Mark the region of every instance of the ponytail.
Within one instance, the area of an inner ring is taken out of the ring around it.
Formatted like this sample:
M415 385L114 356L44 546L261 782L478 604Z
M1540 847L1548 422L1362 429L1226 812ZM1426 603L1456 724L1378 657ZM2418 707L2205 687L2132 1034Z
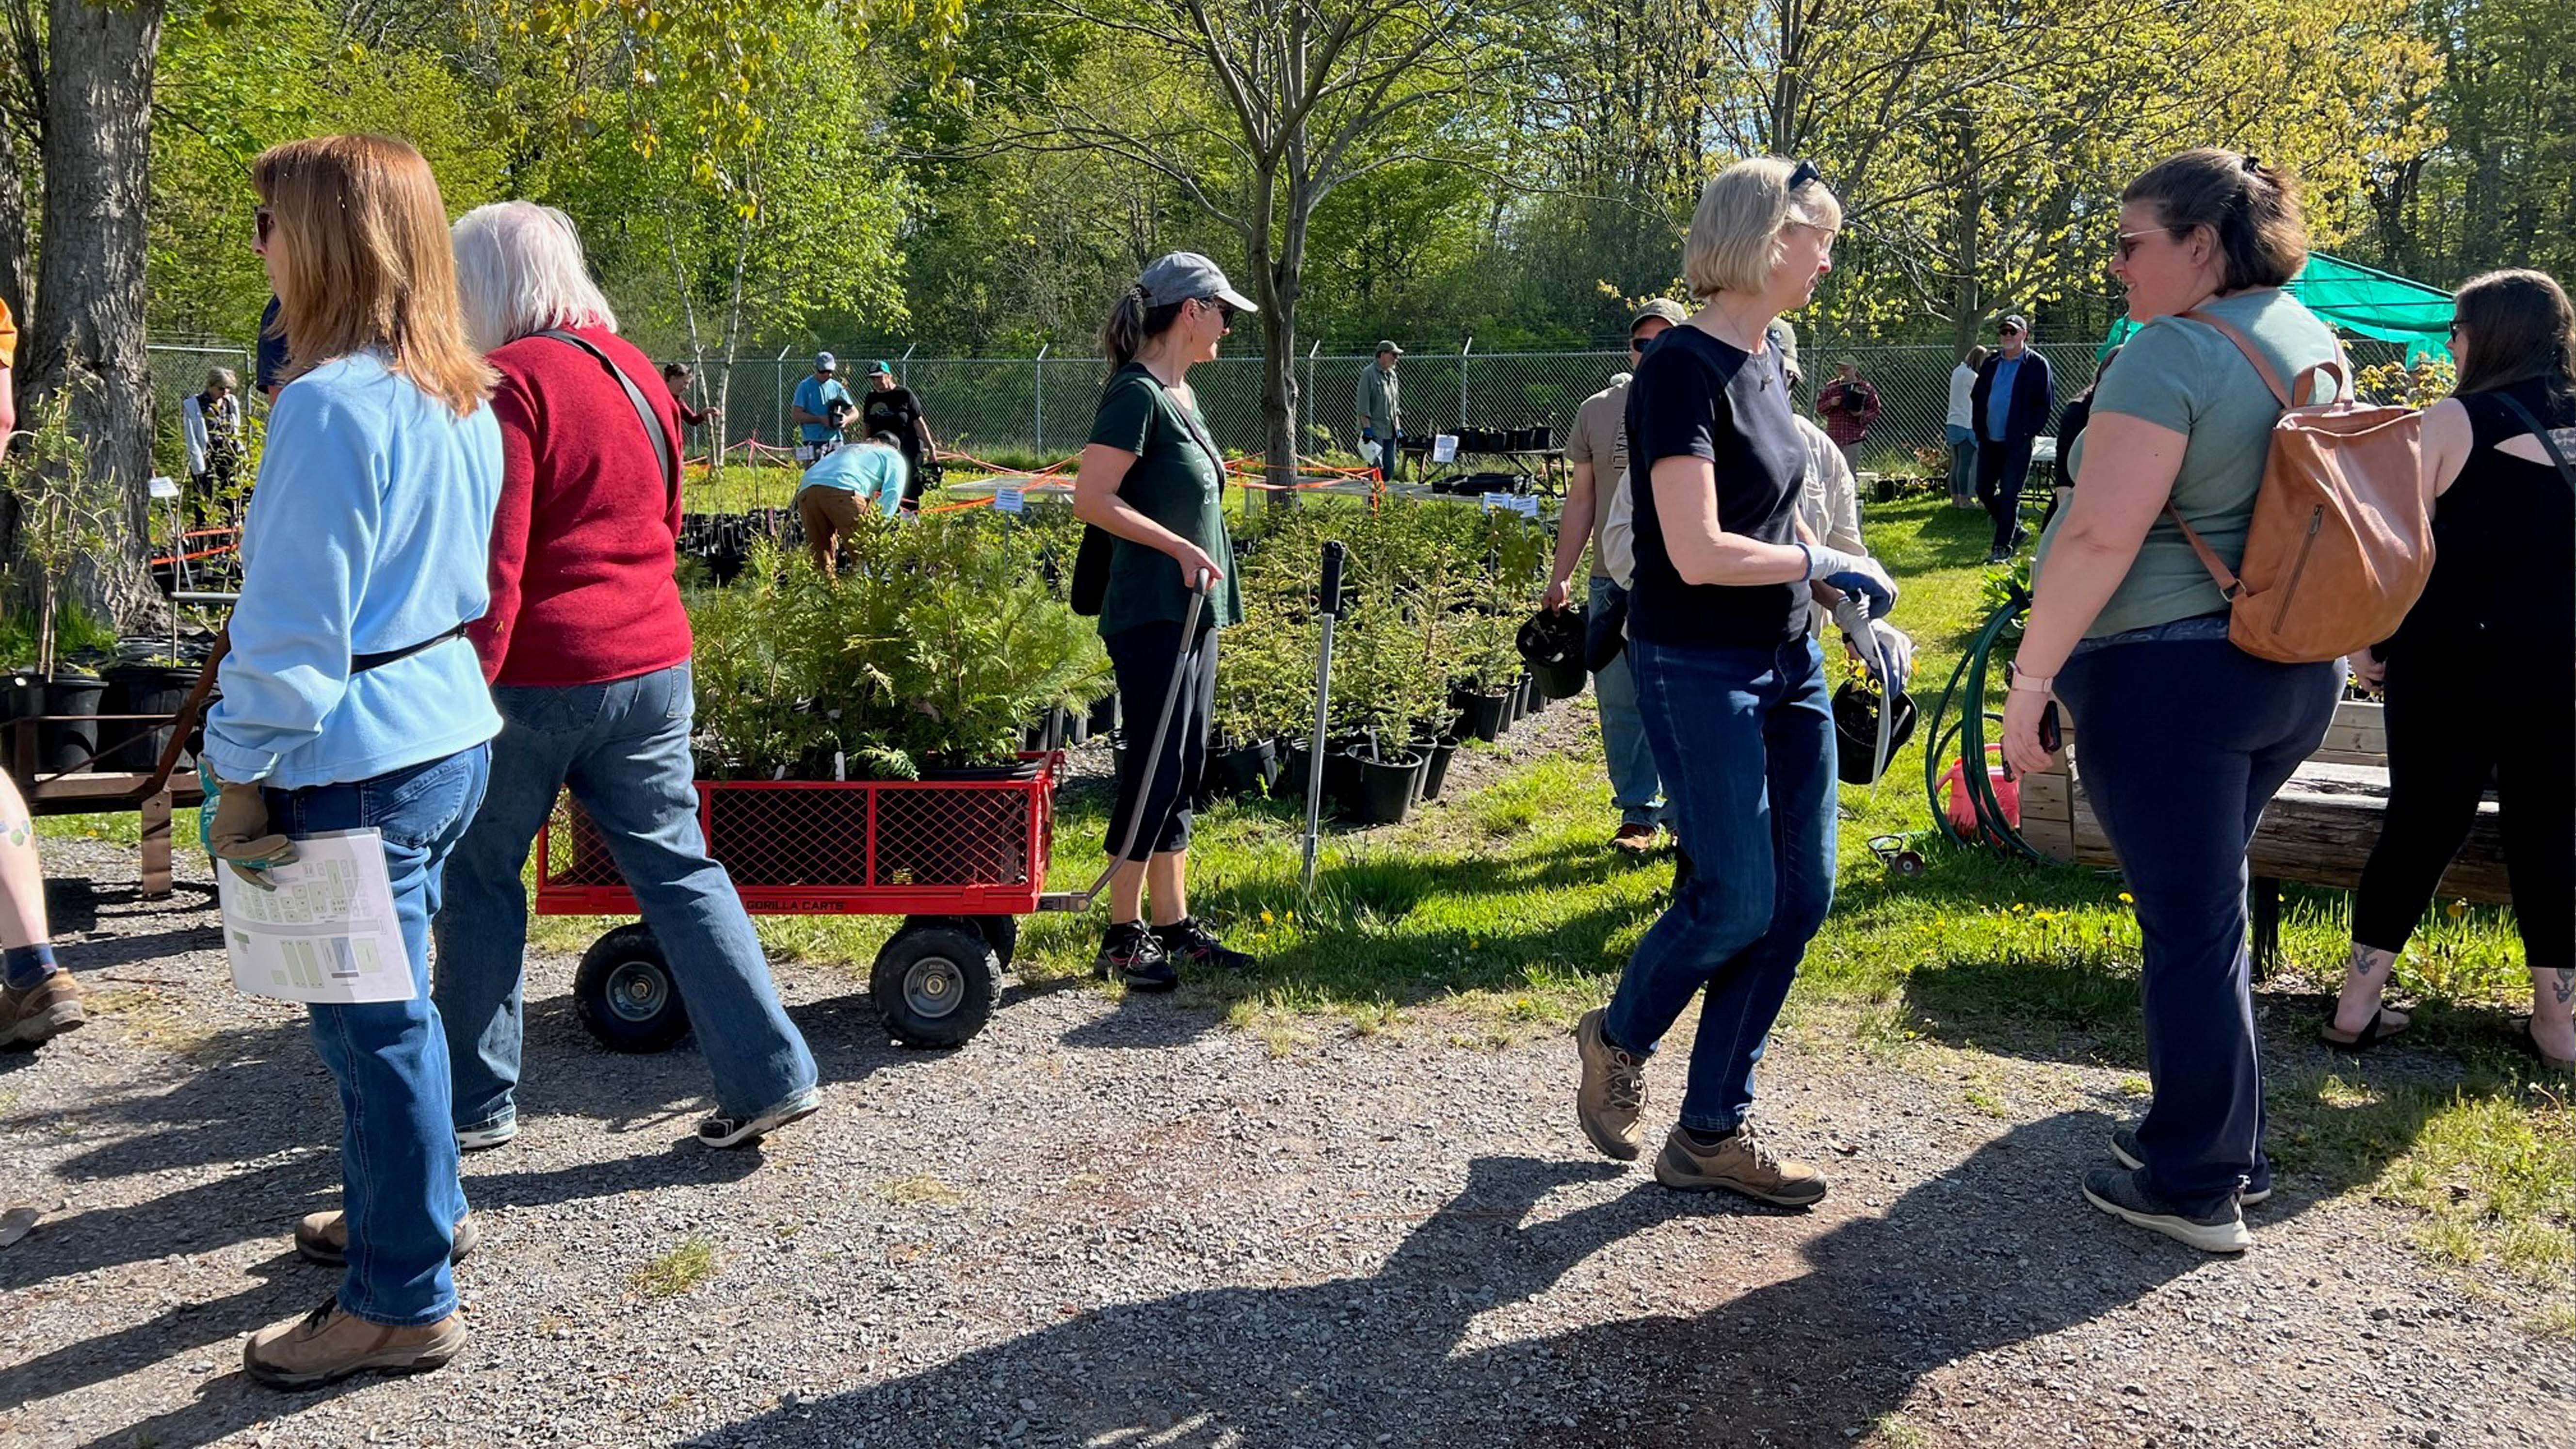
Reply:
M1186 302L1149 306L1146 288L1140 282L1124 290L1112 304L1100 330L1098 340L1101 351L1113 373L1131 363L1149 340L1168 330L1178 318Z

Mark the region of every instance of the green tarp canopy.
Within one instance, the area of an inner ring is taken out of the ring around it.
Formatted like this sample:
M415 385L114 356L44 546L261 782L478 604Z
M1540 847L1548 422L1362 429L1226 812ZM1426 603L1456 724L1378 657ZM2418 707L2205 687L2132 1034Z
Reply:
M2321 253L2312 253L2300 274L2287 283L2287 289L2341 333L2403 344L2409 364L2428 358L2449 360L2448 332L2453 310L2452 295L2441 289ZM2138 328L2125 316L2117 319L2097 355L2106 355Z

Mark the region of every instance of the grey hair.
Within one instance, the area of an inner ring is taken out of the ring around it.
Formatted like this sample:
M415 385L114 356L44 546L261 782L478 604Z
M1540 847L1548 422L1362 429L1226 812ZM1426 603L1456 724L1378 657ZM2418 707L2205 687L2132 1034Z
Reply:
M615 332L618 326L612 307L588 273L576 227L564 212L521 199L478 206L454 223L451 235L468 338L485 353L532 333L556 327L593 327Z
M205 385L210 390L216 387L221 387L229 391L239 391L239 384L236 376L232 369L221 367L214 367L208 372Z

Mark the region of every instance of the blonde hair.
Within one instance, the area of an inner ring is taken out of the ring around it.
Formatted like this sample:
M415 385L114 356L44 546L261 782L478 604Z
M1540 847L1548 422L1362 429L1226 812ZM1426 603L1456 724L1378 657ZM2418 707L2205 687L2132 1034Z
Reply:
M385 351L388 367L465 417L489 396L497 376L466 341L444 206L435 177L421 154L402 140L370 135L337 135L287 142L260 155L253 168L254 188L271 215L273 246L282 240L283 264L278 270L281 325L295 377L325 362L373 347Z
M1782 253L1781 234L1792 222L1838 230L1842 214L1840 204L1819 179L1807 179L1793 194L1788 184L1797 164L1774 156L1737 161L1710 179L1703 188L1685 241L1683 273L1695 296L1703 300L1719 292L1760 292L1767 284Z
M588 273L576 227L565 212L526 200L491 203L468 212L451 229L467 332L474 345L486 352L546 329L587 327L616 332L617 322L612 307Z

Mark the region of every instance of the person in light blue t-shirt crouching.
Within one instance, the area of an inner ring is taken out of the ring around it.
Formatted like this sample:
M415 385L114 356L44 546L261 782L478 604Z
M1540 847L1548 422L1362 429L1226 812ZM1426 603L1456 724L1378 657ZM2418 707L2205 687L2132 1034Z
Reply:
M831 451L807 469L795 501L813 564L829 577L836 577L839 543L869 510L891 518L901 510L909 469L896 437L880 432L863 443ZM837 402L829 410L836 419L847 410Z

